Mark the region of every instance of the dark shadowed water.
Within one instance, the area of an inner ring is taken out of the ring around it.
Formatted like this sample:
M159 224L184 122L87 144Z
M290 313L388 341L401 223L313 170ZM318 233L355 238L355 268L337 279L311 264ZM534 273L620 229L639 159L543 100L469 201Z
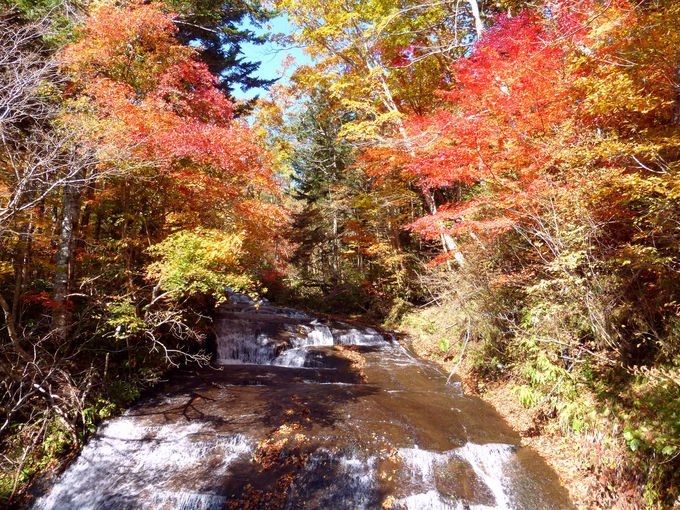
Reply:
M554 472L532 451L519 446L519 438L486 403L464 395L458 382L446 385L446 377L435 365L417 358L390 337L375 330L310 316L293 310L240 303L224 309L217 320L217 365L177 375L153 396L141 402L121 417L105 423L46 495L36 502L34 509L307 509L367 509L371 508L442 509L559 509L572 507Z

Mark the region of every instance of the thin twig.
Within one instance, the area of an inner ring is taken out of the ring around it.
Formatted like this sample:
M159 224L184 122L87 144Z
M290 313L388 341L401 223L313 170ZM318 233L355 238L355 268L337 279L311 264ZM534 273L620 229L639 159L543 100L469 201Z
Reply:
M450 380L457 370L463 359L465 351L470 339L470 320L468 316L468 326L466 332L466 339L461 352L459 360L451 371L447 379L446 384L449 384Z

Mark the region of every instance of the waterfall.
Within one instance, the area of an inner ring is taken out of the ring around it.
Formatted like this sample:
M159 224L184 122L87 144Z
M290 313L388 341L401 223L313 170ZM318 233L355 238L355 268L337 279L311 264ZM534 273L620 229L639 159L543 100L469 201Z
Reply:
M222 309L216 320L216 332L217 362L221 364L234 364L241 363L298 367L304 367L309 347L340 345L382 345L392 340L372 328L362 328L339 321L324 320L294 310L277 308L265 305L254 308L249 304L243 307L240 301ZM252 320L253 315L258 321ZM251 318L244 318L251 314Z

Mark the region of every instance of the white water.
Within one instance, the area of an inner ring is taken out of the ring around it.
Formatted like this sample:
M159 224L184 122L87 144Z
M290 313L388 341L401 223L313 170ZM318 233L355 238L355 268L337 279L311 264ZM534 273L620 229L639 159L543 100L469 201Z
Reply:
M217 362L223 364L246 363L298 367L304 367L308 347L340 345L386 345L388 339L373 328L360 329L351 325L336 321L329 325L327 321L290 309L275 309L265 306L249 309L237 308L238 312L232 316L227 314L216 321L217 341ZM253 321L241 317L247 312L262 319L254 328ZM285 317L288 321L280 321L281 317Z
M490 490L496 501L496 508L502 509L511 508L510 501L505 483L505 466L510 460L514 449L511 445L499 444L489 444L483 445L469 443L456 450L454 454L467 461L477 475L486 485Z
M480 505L473 505L469 508L488 509L508 509L512 508L507 490L513 488L505 484L505 465L511 460L514 446L504 444L482 444L466 443L464 446L443 452L435 452L414 448L399 448L399 456L409 468L412 477L419 486L435 488L436 482L434 474L436 466L443 466L453 458L459 459L468 463L474 472L490 491L495 500L494 506ZM404 498L399 501L408 508L460 508L457 501L446 501L437 490L430 490L426 492Z
M182 490L172 490L180 479L193 477L209 460L212 473L227 474L231 463L237 459L249 456L253 450L253 441L240 433L215 440L213 431L202 422L176 423L154 427L140 427L135 419L125 416L109 422L101 428L47 496L38 500L33 509L37 510L137 508L141 502L154 501L152 508L210 509L221 508L225 500L224 495Z

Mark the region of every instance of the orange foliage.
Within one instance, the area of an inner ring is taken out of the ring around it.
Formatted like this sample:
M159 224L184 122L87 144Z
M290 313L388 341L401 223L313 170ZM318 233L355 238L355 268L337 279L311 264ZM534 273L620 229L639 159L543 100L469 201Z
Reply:
M268 163L272 158L255 142L256 137L250 128L233 117L234 106L216 86L218 79L210 73L206 65L196 60L196 51L175 40L176 28L172 15L163 11L160 4L131 3L126 9L105 5L96 10L82 29L82 39L64 49L60 56L63 68L73 76L66 95L86 114L70 116L66 121L81 125L85 137L121 156L111 158L110 166L119 168L118 173L127 178L143 177L148 181L151 173L165 203L163 209L173 228L218 227L249 234L244 243L253 256L253 264L276 251L277 230L287 219L285 211L273 203L279 194L279 186Z

